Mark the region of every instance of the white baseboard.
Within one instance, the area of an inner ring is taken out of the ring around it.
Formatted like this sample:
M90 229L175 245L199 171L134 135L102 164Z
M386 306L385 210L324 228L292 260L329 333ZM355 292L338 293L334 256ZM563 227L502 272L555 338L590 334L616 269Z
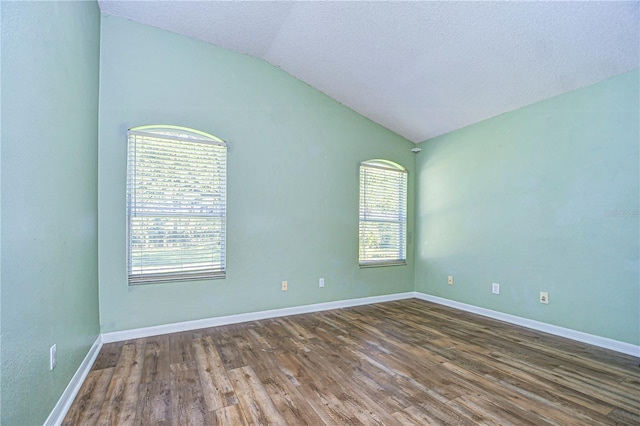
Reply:
M406 292L379 296L375 296L306 305L263 311L238 314L183 322L112 332L102 334L102 341L106 343L153 336L225 325L272 318L284 316L302 314L356 306L411 298L415 297L415 292Z
M633 356L640 356L640 346L553 325L488 309L418 292L401 293L329 302L233 315L134 329L106 333L102 333L102 342L106 343L199 329L284 316L324 311L329 310L412 298L416 298L469 312L517 325L585 343Z
M87 354L61 396L57 403L44 423L45 426L57 426L61 424L83 383L102 347L103 343L100 334L89 350Z
M618 341L611 339L582 332L553 325L537 321L479 307L419 292L415 292L415 297L419 299L458 309L491 318L543 332L615 351L634 356L640 356L640 346Z

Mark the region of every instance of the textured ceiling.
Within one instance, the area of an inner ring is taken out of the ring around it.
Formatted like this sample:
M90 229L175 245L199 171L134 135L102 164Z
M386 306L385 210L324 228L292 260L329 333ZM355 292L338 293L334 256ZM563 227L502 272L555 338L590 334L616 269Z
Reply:
M419 142L526 105L609 78L640 66L640 2L547 2L426 2L362 2L320 1L316 2L125 1L101 0L99 4L102 12L178 33L263 59L283 69L359 113L415 142Z

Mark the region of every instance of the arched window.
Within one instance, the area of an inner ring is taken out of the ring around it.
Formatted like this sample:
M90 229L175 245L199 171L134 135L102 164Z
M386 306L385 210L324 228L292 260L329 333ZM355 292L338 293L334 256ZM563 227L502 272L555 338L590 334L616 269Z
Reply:
M359 263L361 267L401 265L406 263L407 173L406 169L399 165L390 161L382 160L370 160L361 163L360 168L359 231Z
M174 126L143 126L130 129L128 133L127 186L127 251L128 281L130 285L174 281L200 280L225 277L226 189L226 142L214 136L197 130Z

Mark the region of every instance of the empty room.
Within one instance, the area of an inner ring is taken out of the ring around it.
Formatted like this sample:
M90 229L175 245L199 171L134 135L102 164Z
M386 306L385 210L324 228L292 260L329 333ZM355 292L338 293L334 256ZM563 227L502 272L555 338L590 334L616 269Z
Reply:
M640 415L640 2L294 1L1 1L0 243L0 423L4 425L477 425L638 425Z

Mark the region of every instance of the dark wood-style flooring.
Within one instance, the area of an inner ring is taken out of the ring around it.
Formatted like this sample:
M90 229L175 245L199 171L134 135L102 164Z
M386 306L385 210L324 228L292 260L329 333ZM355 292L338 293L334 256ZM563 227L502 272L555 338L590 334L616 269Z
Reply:
M105 344L65 419L64 425L198 425L202 424L347 425L373 424L400 425L486 425L577 425L640 424L640 359L414 299L251 322L114 343Z

